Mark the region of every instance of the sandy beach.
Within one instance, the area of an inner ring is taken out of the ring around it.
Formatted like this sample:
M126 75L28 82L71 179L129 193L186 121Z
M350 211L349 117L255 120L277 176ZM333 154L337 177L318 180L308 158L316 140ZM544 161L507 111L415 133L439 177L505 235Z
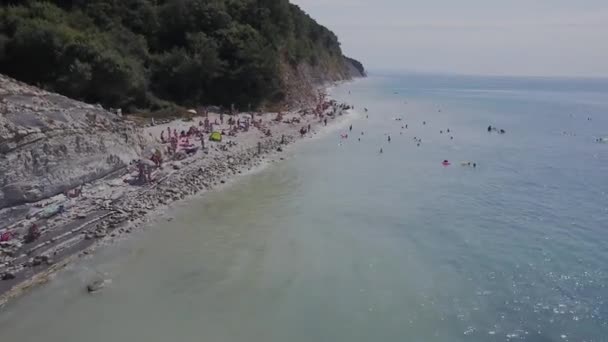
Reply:
M240 176L263 168L286 157L288 145L340 127L354 116L348 106L330 100L320 116L313 114L315 108L304 108L282 113L280 119L276 113L254 113L253 120L262 124L258 127L251 126L248 130L239 130L233 137L226 133L231 129L227 121L230 116L216 113L207 113L207 119L214 124L214 131L226 131L221 142L208 141L208 134L204 135L205 150L200 147L202 141L195 139L190 143L198 150L192 155L164 156L162 166L151 172L152 181L146 184L129 185L139 175L136 162L123 173L110 175L93 183L82 185L79 196L72 198L63 194L20 208L9 208L0 212L0 216L10 221L10 229L23 237L31 225L36 224L40 229L40 235L34 242L25 243L21 238L1 243L0 274L0 306L38 285L47 282L60 270L77 258L91 254L97 247L117 241L152 219L161 216L168 205L213 190L221 189L222 185L235 181ZM188 119L179 119L160 124L149 124L143 128L145 134L163 151L169 144L162 144L161 134L169 128L177 132L186 131L204 121L205 117L198 115ZM251 113L240 113L233 116L234 120L244 120L252 117ZM226 121L221 125L222 116Z

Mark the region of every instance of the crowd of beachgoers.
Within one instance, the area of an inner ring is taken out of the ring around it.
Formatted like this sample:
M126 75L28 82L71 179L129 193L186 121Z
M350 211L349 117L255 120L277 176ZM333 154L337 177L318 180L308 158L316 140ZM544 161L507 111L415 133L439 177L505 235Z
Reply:
M14 210L10 211L12 223L0 232L0 305L35 285L43 282L74 259L89 254L96 246L121 238L151 219L160 215L167 206L176 201L214 189L233 180L238 176L285 158L285 148L293 142L316 134L350 111L349 105L336 102L320 92L316 103L308 107L281 112L217 112L189 110L185 117L160 123L148 119L142 130L150 142L140 159L132 161L124 173L93 182L37 203L29 204L17 218Z

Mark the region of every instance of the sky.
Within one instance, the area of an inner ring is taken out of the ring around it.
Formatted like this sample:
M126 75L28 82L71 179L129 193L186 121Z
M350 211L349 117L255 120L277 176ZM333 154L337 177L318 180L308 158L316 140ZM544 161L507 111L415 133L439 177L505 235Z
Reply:
M291 0L318 21L336 33L341 41L344 53L361 61L369 70L394 70L416 72L445 72L462 74L538 76L608 77L608 0Z

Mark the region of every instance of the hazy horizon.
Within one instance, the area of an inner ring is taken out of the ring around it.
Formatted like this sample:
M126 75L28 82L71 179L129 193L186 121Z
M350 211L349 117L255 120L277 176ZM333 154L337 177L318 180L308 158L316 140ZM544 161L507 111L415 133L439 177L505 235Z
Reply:
M470 75L564 77L608 78L608 47L605 43L608 38L608 2L597 0L588 0L583 3L560 0L540 0L532 3L522 0L515 0L508 2L469 0L458 3L446 0L433 0L424 2L407 0L379 0L372 2L361 0L292 0L320 23L334 31L339 37L344 53L361 61L370 70L396 70L404 72L442 73Z

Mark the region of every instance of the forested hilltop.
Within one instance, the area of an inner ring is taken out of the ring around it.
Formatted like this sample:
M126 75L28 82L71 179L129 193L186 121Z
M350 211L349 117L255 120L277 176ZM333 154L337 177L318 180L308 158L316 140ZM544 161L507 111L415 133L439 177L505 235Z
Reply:
M0 72L22 81L90 103L100 103L108 107L120 107L128 110L161 108L170 105L235 104L241 108L256 107L262 104L283 102L289 95L289 87L301 85L300 78L307 78L307 83L348 78L364 71L361 64L343 56L337 37L287 0L0 0Z

